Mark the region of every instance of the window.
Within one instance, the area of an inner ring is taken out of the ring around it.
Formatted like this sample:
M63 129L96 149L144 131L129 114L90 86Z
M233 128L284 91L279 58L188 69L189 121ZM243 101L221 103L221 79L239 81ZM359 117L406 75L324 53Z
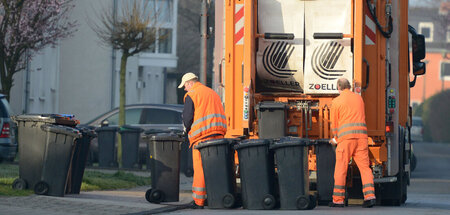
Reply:
M433 34L434 26L432 22L420 22L419 25L419 34L423 34L426 42L433 42Z
M175 27L174 18L174 0L143 0L146 5L146 11L151 14L154 14L156 21L150 24L149 28L155 29L156 37L155 44L145 52L149 53L153 53L172 54L172 44L174 43L173 30Z
M180 112L170 110L154 108L146 108L144 111L143 116L142 114L141 124L180 124L182 123L181 114Z
M142 109L140 108L137 108L133 109L126 109L125 112L126 121L125 124L139 124L139 120L141 116ZM118 125L119 117L119 112L116 112L116 113L106 119L107 120L108 120L110 126L114 125Z
M449 81L450 81L450 60L449 62L443 61L442 60L440 67L440 80Z

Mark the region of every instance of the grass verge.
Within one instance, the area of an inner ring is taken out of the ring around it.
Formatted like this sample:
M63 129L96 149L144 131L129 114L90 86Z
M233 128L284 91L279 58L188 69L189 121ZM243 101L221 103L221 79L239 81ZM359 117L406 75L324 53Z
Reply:
M118 171L115 173L110 174L97 171L85 171L82 183L81 190L83 191L106 190L111 190L131 188L139 186L149 185L151 182L150 177L137 176L131 173L126 173L122 171ZM19 177L19 166L14 164L0 164L0 196L25 196L33 194L35 192L32 190L16 190L12 189L12 184L15 179Z

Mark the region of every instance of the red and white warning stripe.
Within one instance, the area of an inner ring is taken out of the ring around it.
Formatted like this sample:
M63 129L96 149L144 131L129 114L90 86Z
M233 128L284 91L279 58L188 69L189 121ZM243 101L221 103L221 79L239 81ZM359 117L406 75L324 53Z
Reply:
M236 45L242 45L244 40L244 4L236 4L235 7L235 38L234 40Z
M366 9L365 14L365 45L375 45L376 39L376 26L374 21L368 10L369 9Z

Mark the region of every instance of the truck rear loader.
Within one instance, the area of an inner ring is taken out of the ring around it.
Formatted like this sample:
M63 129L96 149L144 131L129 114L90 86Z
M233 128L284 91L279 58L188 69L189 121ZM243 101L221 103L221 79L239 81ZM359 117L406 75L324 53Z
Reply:
M330 106L332 101L338 94L336 83L339 78L346 77L352 85L352 91L361 95L364 101L369 140L370 165L373 171L376 190L377 204L400 205L406 201L410 175L411 142L409 133L411 125L410 88L414 86L416 76L425 74L425 63L421 62L425 56L424 36L416 33L415 29L408 25L408 0L216 0L216 12L215 61L218 65L215 74L218 83L216 90L222 93L228 126L227 137L233 138L243 136L250 139L267 138L277 138L288 136L307 138L319 144L309 146L309 167L311 183L311 190L315 190L320 204L331 201L333 181L334 162L323 165L334 152L319 153L320 143L327 143L332 136L330 128ZM362 197L359 172L354 162L350 162L347 180L347 194L349 199Z

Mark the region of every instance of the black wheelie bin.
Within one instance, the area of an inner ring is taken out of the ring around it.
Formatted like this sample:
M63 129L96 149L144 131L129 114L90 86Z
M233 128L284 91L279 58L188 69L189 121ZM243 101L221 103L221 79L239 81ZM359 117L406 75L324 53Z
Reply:
M98 157L99 167L118 167L116 151L116 133L118 129L117 127L102 126L95 129L96 134L97 132L98 144Z
M316 140L315 144L317 167L317 197L319 205L328 205L328 203L332 201L332 197L334 185L334 173L336 158L335 151L335 147L329 143L329 139Z
M232 139L212 139L200 143L194 148L199 150L201 154L202 163L204 174L206 190L207 194L208 208L214 209L231 208L236 207L238 202L237 199L236 184L234 162L234 153L233 146L236 140Z
M284 137L274 143L270 147L274 152L276 160L279 185L280 205L280 209L284 209L288 210L297 209L303 210L308 209L313 209L316 205L316 201L315 197L309 194L309 180L308 157L308 151L309 139L305 139L292 137Z
M179 183L180 151L182 140L183 142L182 134L178 134L169 131L161 133L162 131L149 130L151 131L146 131L144 137L147 141L149 152L151 176L151 189L147 190L145 196L146 200L152 203L169 202L175 202L179 201Z
M73 149L71 162L70 164L68 180L66 190L66 194L79 194L80 192L81 186L86 164L88 158L91 140L97 136L94 131L94 127L88 126L77 126L77 128L81 133L81 137L77 139Z
M269 148L272 140L264 139L253 139L241 141L233 147L238 151L242 195L243 207L246 209L258 210L263 209L272 209L276 206L275 191L275 178L274 157L273 153Z
M121 127L121 129L117 132L119 132L121 136L122 148L122 168L133 169L140 169L141 167L139 164L139 142L141 134L143 130L142 128L128 125L125 125Z
M46 136L43 164L41 171L41 177L39 183L38 181L34 187L35 193L41 195L60 196L64 196L66 185L68 172L71 159L72 151L76 139L80 137L81 135L77 129L65 126L57 125L42 125L41 128L44 132Z
M26 115L11 116L12 120L16 123L18 128L19 158L19 178L14 181L12 185L13 189L17 189L20 190L29 188L32 189L35 187L36 183L40 181L45 150L46 138L46 133L41 129L41 125L56 124L64 125L74 127L79 124L78 120L73 119L73 116L56 114L28 114Z

